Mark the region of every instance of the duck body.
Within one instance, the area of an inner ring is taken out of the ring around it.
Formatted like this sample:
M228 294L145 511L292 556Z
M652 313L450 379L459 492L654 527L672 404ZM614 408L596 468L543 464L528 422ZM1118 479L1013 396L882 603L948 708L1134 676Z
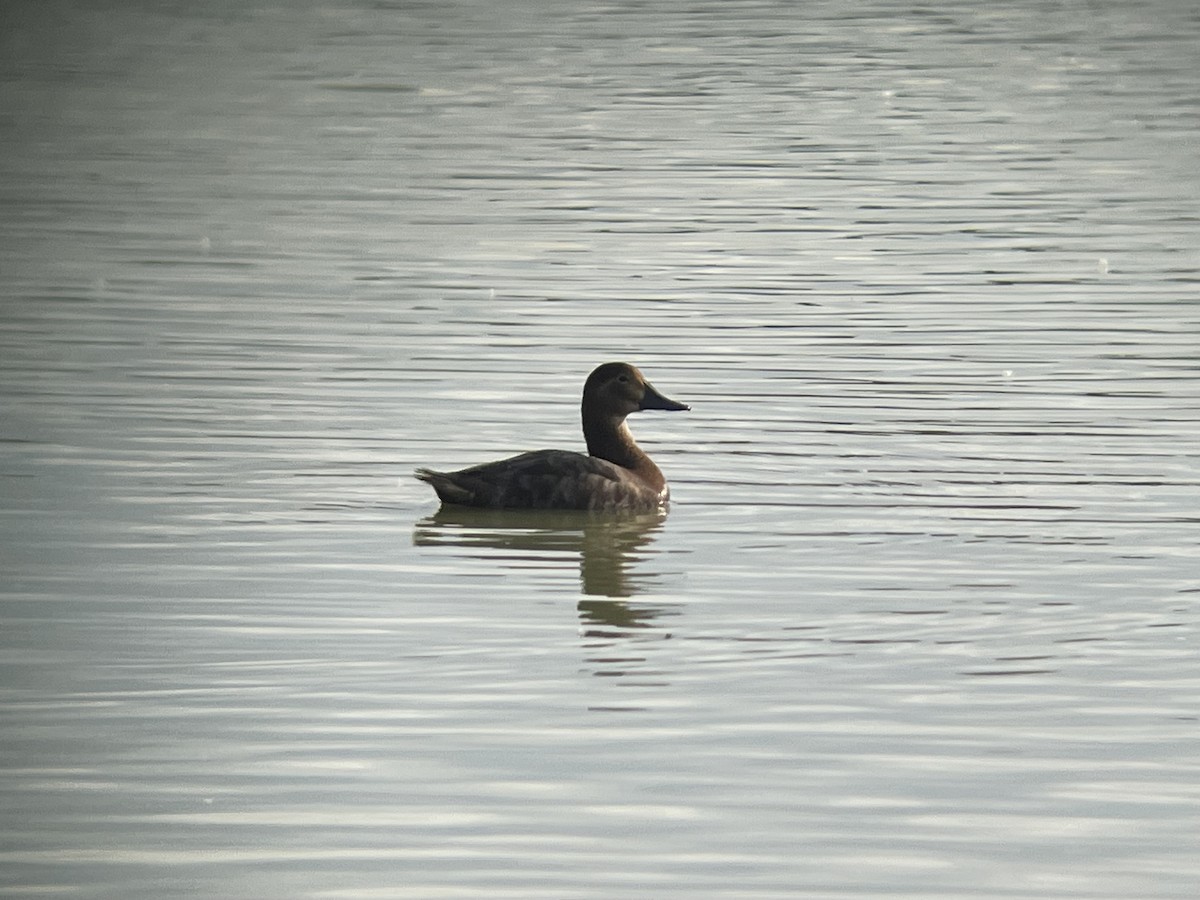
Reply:
M645 409L686 410L689 406L664 397L648 383L635 366L623 363L605 363L592 372L584 386L581 415L588 453L551 449L526 452L512 457L451 472L417 469L416 477L432 486L443 503L493 508L585 510L595 512L648 512L664 507L670 498L667 483L660 469L635 442L624 420L629 413Z
M447 473L418 469L415 476L431 485L444 503L494 508L583 510L599 512L631 511L638 512L652 511L664 505L670 497L665 481L659 490L632 472L604 459L573 451L547 449L527 452L508 458Z

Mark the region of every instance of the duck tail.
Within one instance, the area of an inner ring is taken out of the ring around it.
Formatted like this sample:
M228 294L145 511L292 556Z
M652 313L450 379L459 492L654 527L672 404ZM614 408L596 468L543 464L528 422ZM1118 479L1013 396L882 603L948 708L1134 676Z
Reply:
M441 500L448 503L470 504L474 495L470 490L455 482L450 474L445 473L425 468L417 468L414 472L414 476L419 480L431 485Z

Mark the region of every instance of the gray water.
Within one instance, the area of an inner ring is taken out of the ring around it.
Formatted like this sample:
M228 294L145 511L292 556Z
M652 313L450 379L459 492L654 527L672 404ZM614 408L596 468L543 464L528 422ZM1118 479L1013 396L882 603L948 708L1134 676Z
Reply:
M346 3L5 3L0 14L0 577L0 895L147 898L1195 897L1200 883L1200 353L1200 15L1192 2L800 3ZM457 467L543 446L579 448L578 395L588 370L606 359L630 360L691 413L636 415L631 426L672 482L670 515L624 521L441 513L414 466Z

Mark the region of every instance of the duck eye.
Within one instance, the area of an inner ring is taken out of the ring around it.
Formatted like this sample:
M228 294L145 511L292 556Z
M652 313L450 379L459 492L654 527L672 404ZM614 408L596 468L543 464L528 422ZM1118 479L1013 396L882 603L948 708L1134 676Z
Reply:
M618 380L623 383L628 383L629 379L627 375L620 375Z

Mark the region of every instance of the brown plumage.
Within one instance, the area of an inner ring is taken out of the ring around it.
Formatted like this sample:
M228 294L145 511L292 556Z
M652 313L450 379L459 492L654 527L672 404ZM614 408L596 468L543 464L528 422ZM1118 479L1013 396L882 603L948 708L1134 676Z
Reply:
M447 473L422 468L415 470L416 477L432 486L443 503L496 508L645 512L665 506L670 494L662 472L634 440L625 422L627 414L645 409L688 410L689 406L666 398L651 386L636 367L623 363L605 363L592 372L585 383L581 406L581 416L588 454L562 450L540 450Z

